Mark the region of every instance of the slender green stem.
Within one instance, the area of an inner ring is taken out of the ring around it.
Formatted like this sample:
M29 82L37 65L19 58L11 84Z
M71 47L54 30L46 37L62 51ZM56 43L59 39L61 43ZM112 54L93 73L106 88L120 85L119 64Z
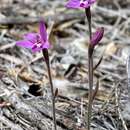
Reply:
M90 47L89 46L88 53L88 70L89 84L89 91L88 102L89 100L88 104L88 108L87 119L87 124L88 122L87 126L88 130L90 130L91 119L92 107L92 103L93 89L93 55L89 55L92 53L89 51L92 51Z
M89 90L88 101L88 105L87 120L87 130L90 130L91 121L92 109L92 103L93 89L93 47L91 45L92 29L91 24L91 12L90 7L88 8L86 8L85 11L87 17L89 32L89 39L88 54L88 76L89 80L88 78L89 82Z
M57 130L56 122L56 118L55 105L55 101L54 88L53 86L51 73L50 68L49 58L48 51L49 50L45 49L44 48L43 53L47 67L49 80L51 88L52 98L52 106L53 116L54 130Z
M54 130L57 130L56 125L56 120L55 107L55 99L53 86L51 74L50 70L50 66L48 64L48 74L51 87L52 97L52 102L53 116L54 126Z

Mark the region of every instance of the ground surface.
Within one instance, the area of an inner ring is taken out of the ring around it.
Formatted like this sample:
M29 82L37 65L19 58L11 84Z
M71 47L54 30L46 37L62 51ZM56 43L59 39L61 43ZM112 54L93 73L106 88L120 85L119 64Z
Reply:
M15 41L22 39L22 35L28 32L38 32L38 21L40 17L43 17L47 26L48 32L51 32L50 39L52 46L49 51L54 87L58 88L59 92L56 101L57 124L59 130L85 130L85 120L84 116L85 110L88 100L88 80L87 57L88 32L87 23L85 19L85 15L83 10L69 10L64 7L66 0L53 0L55 1L47 0L23 0L25 1L17 0L1 0L0 3L0 76L0 129L3 130L51 130L52 128L51 99L50 88L47 75L46 66L41 53L34 54L29 50L15 46ZM96 64L103 54L103 59L99 67L94 72L95 77L94 81L96 85L97 77L100 81L100 87L94 102L93 109L93 114L91 126L94 130L130 130L129 115L129 110L125 109L129 107L129 102L127 86L126 59L129 53L130 35L130 0L115 0L111 1L107 0L98 0L96 4L92 8L92 19L93 33L97 27L103 26L105 29L105 34L100 44L96 47L94 55L94 63Z

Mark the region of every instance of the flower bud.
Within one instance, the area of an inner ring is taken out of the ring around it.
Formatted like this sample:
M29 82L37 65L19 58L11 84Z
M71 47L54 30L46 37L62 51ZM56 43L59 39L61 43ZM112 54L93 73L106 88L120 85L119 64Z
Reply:
M101 40L104 34L104 28L102 26L100 29L99 27L93 35L92 34L91 40L91 44L94 46L98 44Z

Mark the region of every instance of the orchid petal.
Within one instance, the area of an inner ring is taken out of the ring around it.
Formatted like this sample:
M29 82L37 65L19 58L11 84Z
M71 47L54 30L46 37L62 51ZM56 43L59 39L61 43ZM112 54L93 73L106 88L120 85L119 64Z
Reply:
M39 26L40 35L43 41L46 42L47 38L47 34L45 24L43 20L41 20Z
M80 7L85 8L87 8L91 6L91 3L88 1L84 1L86 2L81 2L80 5Z
M96 2L96 0L90 0L90 4L92 4Z
M36 39L36 38L38 35L38 33L28 33L23 36L24 38L25 39L31 41L29 42L35 43Z
M34 45L32 48L32 52L34 52L34 53L38 51L42 51L41 50L50 48L50 43L48 41L45 43L40 47L38 47Z
M76 9L81 8L87 8L91 6L96 0L69 0L67 4L66 5L67 8L73 8L75 9L78 8Z
M66 5L67 8L79 8L80 6L80 1L78 0L69 0L67 4Z
M49 49L51 46L48 40L42 47L44 50L44 48Z
M41 48L39 47L34 46L33 45L32 50L33 53L43 50L42 46Z
M19 46L27 48L32 48L33 44L32 42L24 40L20 40L22 41L18 41L17 40L16 45Z

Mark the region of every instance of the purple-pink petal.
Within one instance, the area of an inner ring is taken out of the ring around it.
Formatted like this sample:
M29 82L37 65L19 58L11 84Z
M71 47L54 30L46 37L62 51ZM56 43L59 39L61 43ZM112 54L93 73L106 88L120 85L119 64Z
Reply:
M91 5L92 4L96 2L96 0L90 0Z
M49 49L50 48L50 44L49 41L45 41L47 42L42 46L43 50L44 48Z
M39 27L40 35L43 41L46 42L47 38L47 34L45 24L43 20L41 20L39 24Z
M85 8L86 8L90 7L92 3L91 4L91 0L89 1L90 0L85 0L87 1L80 2L80 7Z
M35 43L37 36L38 35L40 34L37 33L28 33L23 36L24 39L29 41L33 43Z
M47 49L51 48L50 47L50 44L47 40L44 44L43 43L41 47L37 47L35 44L32 48L32 52L34 52L34 53L38 51L40 51L46 48Z
M88 8L97 0L69 0L67 4L66 5L67 8L78 8L76 9L81 8Z
M19 46L27 48L32 48L33 44L32 42L25 40L20 40L22 41L18 41L17 40L16 45Z
M80 6L80 0L69 0L67 4L66 5L67 8L79 8Z
M43 50L42 48L32 48L32 51L33 53Z

